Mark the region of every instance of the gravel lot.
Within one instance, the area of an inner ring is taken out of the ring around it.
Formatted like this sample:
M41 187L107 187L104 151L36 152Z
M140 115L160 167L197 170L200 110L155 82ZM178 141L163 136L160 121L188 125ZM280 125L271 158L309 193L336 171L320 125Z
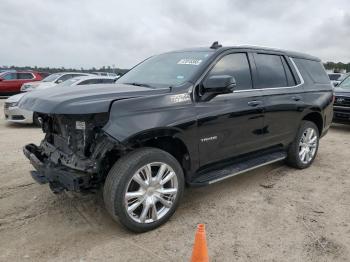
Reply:
M189 261L197 223L206 223L210 261L350 261L350 126L335 125L321 142L319 154L313 166L306 170L295 170L280 164L271 165L230 179L224 182L207 187L186 190L184 199L178 210L168 223L156 230L142 234L131 234L109 217L103 207L100 195L81 196L70 194L53 195L46 185L42 186L35 183L28 174L32 168L23 155L21 149L24 144L31 142L38 143L43 136L40 129L30 126L7 125L2 112L4 100L0 100L0 162L0 261L170 261Z

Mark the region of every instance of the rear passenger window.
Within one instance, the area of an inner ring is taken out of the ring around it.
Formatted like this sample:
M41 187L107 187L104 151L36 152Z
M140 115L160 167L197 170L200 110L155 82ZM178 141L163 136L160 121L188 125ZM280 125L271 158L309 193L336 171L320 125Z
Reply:
M83 85L96 84L96 79L88 79L90 80L85 80L79 83L78 85Z
M286 66L288 66L285 61L284 58L278 55L264 54L255 54L255 61L257 68L258 79L257 88L267 88L284 87L294 85L293 81L294 81L293 77L290 71L290 68L283 65L285 63Z
M286 61L284 57L281 57L282 61L284 67L287 80L288 86L292 86L296 85L295 78L294 78L290 67Z
M302 68L304 70L300 70L305 74L305 72L308 76L314 83L329 84L329 78L321 62L316 61L312 60L302 59L295 59L297 66Z
M102 83L113 83L116 81L113 79L102 79Z
M236 90L244 90L252 88L252 83L249 63L247 57L246 53L235 53L224 56L221 60L219 60L210 72L208 77L215 75L229 75L234 77L237 85Z
M20 79L32 79L34 78L32 74L30 73L17 73L17 78Z

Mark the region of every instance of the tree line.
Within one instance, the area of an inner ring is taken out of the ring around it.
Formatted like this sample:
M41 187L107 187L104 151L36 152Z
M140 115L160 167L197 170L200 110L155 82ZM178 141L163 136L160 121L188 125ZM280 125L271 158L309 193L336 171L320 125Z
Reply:
M44 72L52 74L52 73L67 72L83 72L87 73L96 72L107 72L119 74L124 74L130 69L113 68L110 66L104 66L100 68L96 68L94 67L87 69L82 67L79 69L74 68L56 67L43 67L33 66L35 67L29 66L21 66L23 67L11 65L13 66L2 66L1 65L0 70L15 70L19 71L26 70L31 70L40 72Z
M333 62L328 62L324 63L324 65L327 70L334 70L336 72L342 70L346 70L346 72L350 72L350 63L345 63L347 64L340 62L337 63Z
M104 66L100 68L96 68L94 67L88 69L82 68L78 69L74 68L56 67L49 67L25 66L21 67L12 65L13 66L4 66L0 67L0 70L30 70L42 72L46 72L52 74L52 73L65 72L67 71L72 72L83 72L87 73L96 72L109 72L119 74L124 74L130 69L113 68L110 66ZM334 62L328 62L324 63L324 65L327 70L335 70L335 72L342 70L347 70L345 71L350 72L350 63Z

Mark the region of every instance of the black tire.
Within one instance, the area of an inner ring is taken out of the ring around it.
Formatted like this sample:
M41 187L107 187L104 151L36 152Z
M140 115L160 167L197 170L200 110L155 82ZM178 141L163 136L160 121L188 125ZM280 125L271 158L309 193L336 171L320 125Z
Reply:
M294 140L290 146L289 145L287 160L286 158L286 163L290 166L299 169L303 169L309 167L313 162L317 155L319 143L319 132L318 128L313 122L307 121L302 121L297 134ZM316 150L311 160L306 163L305 162L304 164L299 156L300 148L299 144L304 133L308 128L312 128L315 132L317 136L317 139Z
M129 230L139 233L148 231L157 228L168 220L174 213L183 195L184 187L184 176L182 168L176 159L168 153L159 149L153 148L142 148L131 152L117 161L108 173L104 186L103 196L106 208L113 218L114 220L119 221ZM172 205L165 215L158 220L150 223L140 223L133 220L127 212L125 205L124 198L129 182L137 170L146 165L153 162L162 162L170 166L174 171L177 178L178 185L178 189L176 196Z

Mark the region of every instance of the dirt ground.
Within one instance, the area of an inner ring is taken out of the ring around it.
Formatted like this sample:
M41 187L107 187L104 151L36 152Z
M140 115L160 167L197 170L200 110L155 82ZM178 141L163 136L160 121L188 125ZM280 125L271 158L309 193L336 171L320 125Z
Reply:
M312 167L306 170L296 170L286 167L281 163L262 168L207 187L187 189L181 205L170 221L160 228L144 234L134 234L127 231L120 225L112 220L104 209L101 197L97 195L82 196L69 194L53 195L47 185L37 185L28 174L32 168L20 150L25 143L38 142L43 138L40 129L30 126L9 125L5 123L4 116L1 111L0 118L0 261L189 261L191 253L196 225L201 222L206 224L210 261L350 261L350 126L335 125L321 142L318 156ZM0 100L0 110L2 111L4 100Z

